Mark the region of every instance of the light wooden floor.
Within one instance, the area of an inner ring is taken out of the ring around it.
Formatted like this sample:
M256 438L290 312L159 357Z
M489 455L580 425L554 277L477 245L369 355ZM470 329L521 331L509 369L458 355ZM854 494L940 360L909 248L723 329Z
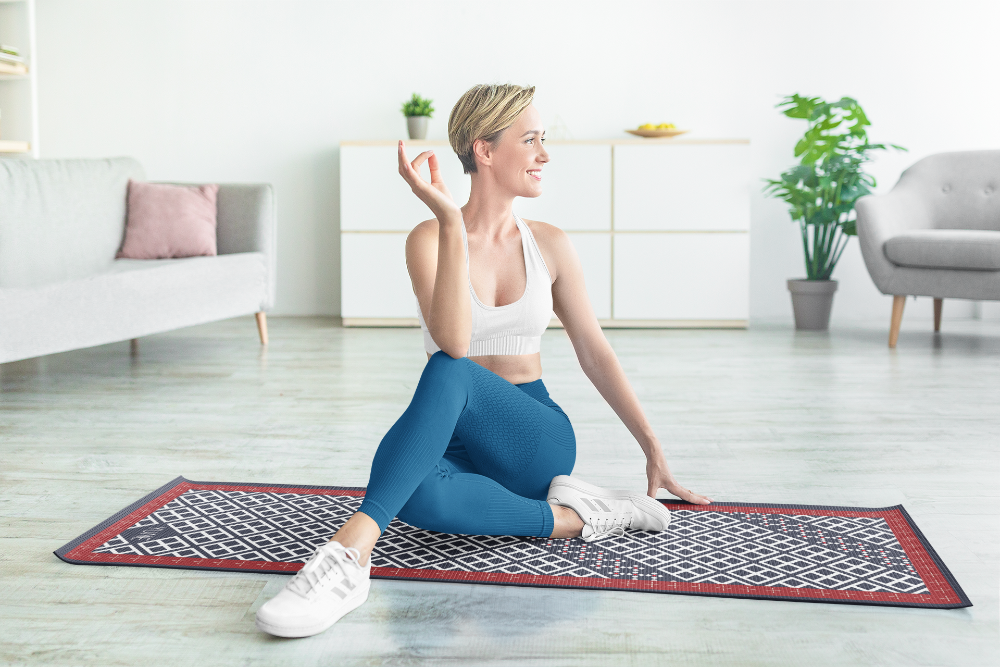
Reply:
M424 360L419 330L344 330L328 319L272 318L270 348L259 349L252 317L146 338L132 360L127 342L0 366L0 663L42 665L478 665L960 665L970 667L1000 664L998 601L1000 545L1000 325L946 320L943 334L935 338L928 322L906 321L896 351L886 349L886 322L836 328L830 335L763 327L748 331L608 331L682 482L717 499L870 506L905 505L976 605L968 610L942 611L439 583L374 581L370 600L323 635L303 640L277 640L258 632L251 623L257 607L286 582L284 576L67 565L50 552L179 473L195 480L364 485L376 443L409 401ZM642 452L580 371L563 331L551 329L542 340L546 385L575 423L580 448L575 473L598 484L645 489Z

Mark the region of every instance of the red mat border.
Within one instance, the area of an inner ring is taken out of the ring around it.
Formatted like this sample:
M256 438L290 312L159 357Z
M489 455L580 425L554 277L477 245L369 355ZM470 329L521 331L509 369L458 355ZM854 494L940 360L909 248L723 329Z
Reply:
M601 579L583 577L459 572L443 570L371 567L372 579L434 580L444 582L617 590L777 600L937 608L959 608L973 605L901 505L885 508L804 507L772 504L717 503L707 506L662 501L667 508L700 511L751 513L755 509L767 514L776 514L881 518L885 520L929 590L929 594L906 594L760 586L727 585L639 580ZM294 573L303 566L299 563L274 563L233 559L212 559L103 554L91 553L94 549L189 490L210 490L364 496L365 488L196 482L179 477L54 552L63 561L74 564L123 565L268 573Z

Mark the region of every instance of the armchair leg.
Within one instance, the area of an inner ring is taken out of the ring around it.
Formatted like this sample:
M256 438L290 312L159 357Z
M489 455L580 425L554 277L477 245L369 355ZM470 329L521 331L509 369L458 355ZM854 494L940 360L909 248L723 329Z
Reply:
M906 295L895 295L893 299L891 322L889 337L889 348L892 349L896 347L906 299Z
M943 298L934 298L933 302L934 304L934 331L939 333L940 329L942 312Z
M255 314L260 340L262 345L268 345L268 337L266 313L262 311Z

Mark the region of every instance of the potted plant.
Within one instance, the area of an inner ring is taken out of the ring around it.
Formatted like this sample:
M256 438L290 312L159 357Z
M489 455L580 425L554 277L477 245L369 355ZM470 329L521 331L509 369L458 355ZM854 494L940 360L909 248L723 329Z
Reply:
M427 121L433 115L434 109L432 105L432 100L424 98L414 92L412 98L402 104L402 111L407 120L408 135L411 140L422 140L426 138L427 128Z
M766 179L765 194L788 202L792 220L799 223L805 257L806 278L787 280L792 300L796 328L802 330L827 330L836 284L831 275L850 237L856 234L855 201L869 192L876 184L875 178L862 170L871 151L888 149L885 145L869 143L866 128L870 123L856 100L846 96L835 102L828 102L819 97L805 97L795 94L784 98L777 106L787 117L807 120L808 124L805 134L795 146L794 156L801 159L799 164L782 173L778 180ZM899 146L890 145L897 150L907 150Z

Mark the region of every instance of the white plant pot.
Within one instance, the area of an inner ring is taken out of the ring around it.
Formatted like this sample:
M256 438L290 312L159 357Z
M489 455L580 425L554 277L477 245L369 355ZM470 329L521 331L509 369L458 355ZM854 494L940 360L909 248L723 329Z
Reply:
M407 116L407 126L409 138L412 140L424 140L427 134L428 118L427 116Z

